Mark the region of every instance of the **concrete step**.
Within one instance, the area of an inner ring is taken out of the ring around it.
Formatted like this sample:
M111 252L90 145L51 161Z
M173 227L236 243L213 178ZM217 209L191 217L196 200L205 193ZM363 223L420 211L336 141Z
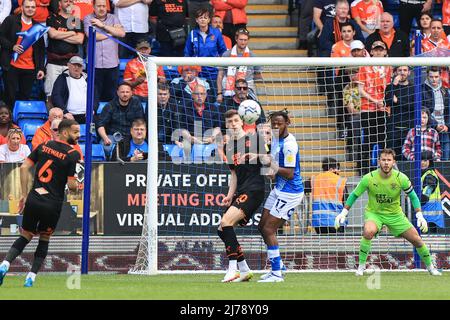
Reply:
M290 19L288 14L279 14L269 15L253 14L248 16L248 22L247 26L250 27L265 27L269 26L274 27L285 27L290 25Z
M341 149L336 149L318 150L314 150L308 149L310 150L302 150L301 152L301 156L315 156L315 155L323 157L325 156L334 157L336 156L343 155L345 156L345 151Z
M245 10L248 15L259 14L284 14L288 13L288 5L278 4L253 4L251 5L247 5ZM250 18L251 20L251 15Z
M248 3L248 5L252 5L265 4L267 5L280 4L284 1L281 0L249 0Z
M298 105L293 105L288 106L276 105L268 105L264 107L264 111L283 111L286 106L290 117L323 117L327 116L326 106L320 106Z
M250 43L250 47L255 55L255 56L260 57L277 57L275 58L282 57L307 57L307 50L285 50L263 49L259 49L253 50L251 41Z
M315 84L301 83L266 83L262 86L257 86L257 95L281 95L285 96L296 95L312 95L317 94L317 90Z
M335 129L336 123L335 118L319 117L304 117L300 118L294 117L290 117L291 121L291 125L290 126L291 128L302 127L318 127L322 128L327 131L333 130L334 127Z
M270 82L286 82L291 83L308 82L315 86L316 84L316 73L312 72L298 71L282 71L283 70L278 68L272 67L263 67L262 75L265 83ZM277 69L281 71L276 71Z
M257 37L271 37L275 36L280 37L296 37L297 35L298 28L296 27L249 27L248 29L252 38Z
M311 96L293 95L285 96L281 95L259 95L258 98L260 102L264 105L269 104L286 106L297 105L326 105L326 96L312 95ZM288 110L291 108L287 106Z
M252 38L250 44L251 49L254 50L260 49L261 50L268 50L272 49L283 50L296 50L297 46L297 38L293 37L287 38L263 37L265 38Z
M341 149L345 148L345 141L341 140L311 140L309 141L300 141L298 142L300 149L300 150L315 149L320 149L324 150L329 149Z
M305 128L309 130L297 132L290 130L291 133L295 136L298 141L311 140L336 140L337 134L336 136L336 132L324 132L320 130L315 131L310 129L315 129L313 128ZM301 128L297 128L295 129L299 129ZM316 128L319 129L321 128Z

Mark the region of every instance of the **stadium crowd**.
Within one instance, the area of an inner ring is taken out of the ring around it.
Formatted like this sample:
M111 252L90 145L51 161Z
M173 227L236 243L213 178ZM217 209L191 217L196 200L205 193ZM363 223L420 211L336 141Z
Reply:
M6 152L25 152L9 140L18 138L24 145L28 141L23 131L19 137L11 132L24 127L12 121L16 101L43 100L51 117L57 109L58 117L74 119L82 124L86 122L87 77L85 69L89 25L97 27L95 69L94 116L97 132L95 139L104 146L106 159L122 158L129 161L144 160L147 147L140 149L146 137L146 131L141 128L147 116L148 87L143 64L131 48L143 55L201 57L254 57L250 33L247 29L246 0L82 0L5 0L0 2L0 61L2 76L0 118L0 144L7 144ZM450 0L443 0L439 18L433 16L432 0L401 1L395 13L386 11L387 3L377 0L303 0L295 2L299 13L298 49L308 49L308 56L337 57L406 57L414 54L413 19L422 33L421 52L428 52L438 48L450 50L450 43L447 34L450 30ZM348 160L356 161L362 174L370 170L373 147L390 147L397 151L398 159L410 159L415 149L410 137L414 135L414 88L411 71L407 66L389 67L380 66L351 69L327 68L317 73L319 89L327 97L328 115L336 117L338 137L346 140ZM236 109L244 99L258 100L256 86L263 78L262 69L257 67L231 66L227 68L183 66L176 68L158 68L158 134L160 159L169 159L164 145L174 144L182 148L185 140L191 143L215 143L215 135L199 138L194 132L223 130L223 113L231 108ZM424 77L422 99L428 119L422 126L423 149L431 152L435 160L450 160L450 113L448 68L429 68ZM29 48L22 48L17 32L25 32L38 23L51 27L49 31ZM35 135L52 139L51 123L49 118ZM180 136L174 139L171 134L177 129L183 129ZM130 47L120 45L105 34L113 36ZM265 122L264 112L258 123ZM37 147L29 140L30 149ZM21 159L15 156L6 159Z

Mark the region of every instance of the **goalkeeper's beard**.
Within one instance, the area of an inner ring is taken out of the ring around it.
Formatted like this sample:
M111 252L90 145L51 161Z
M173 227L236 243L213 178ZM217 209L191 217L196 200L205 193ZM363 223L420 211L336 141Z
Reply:
M380 166L380 168L384 174L389 175L393 168L394 167L390 167L389 169L389 166L386 172L386 169L382 166Z

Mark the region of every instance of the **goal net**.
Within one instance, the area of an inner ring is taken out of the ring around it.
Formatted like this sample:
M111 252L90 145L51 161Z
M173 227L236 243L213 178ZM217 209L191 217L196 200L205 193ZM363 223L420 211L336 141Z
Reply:
M338 230L334 230L334 216L339 213L347 196L353 191L363 175L377 168L377 156L383 148L391 148L396 152L397 168L409 177L418 193L421 189L421 176L430 169L438 181L427 196L421 198L430 231L422 235L438 268L449 269L450 201L450 141L446 133L435 133L437 123L448 125L447 118L440 111L450 108L445 77L450 61L449 57L417 58L357 58L353 59L283 58L176 58L152 58L145 62L149 87L148 117L150 146L147 177L147 201L137 259L129 273L154 274L167 271L225 271L228 264L224 245L216 232L225 209L219 204L227 193L230 171L223 159L217 142L209 139L209 129L219 125L223 128L223 112L239 105L240 90L247 91L247 98L258 101L264 113L257 130L267 130L265 124L272 112L286 109L291 121L289 131L297 139L300 155L301 175L305 189L304 201L278 232L279 245L283 261L289 271L318 270L352 270L357 267L359 247L364 221L364 209L368 201L367 193L363 194L351 208L347 223ZM373 240L367 264L384 269L408 270L422 267L414 256L413 246L402 238L393 236L384 226ZM262 205L246 226L234 227L250 269L261 270L268 268L265 245L257 228L262 212ZM219 98L216 79L203 72L195 79L182 78L187 75L169 76L168 70L176 70L180 66L214 66L224 71L223 101ZM171 99L163 108L158 96L157 66L164 66ZM402 194L401 205L406 215L415 226L415 219L409 199ZM236 70L245 70L248 81L227 86L227 80L236 78ZM410 130L420 128L426 106L428 110L428 126L426 130ZM205 88L206 93L204 107L194 105ZM429 157L431 161L429 169L421 169L421 158ZM197 138L189 140L175 129L184 129ZM167 123L173 125L171 139L160 135L167 132ZM266 198L272 186L266 179Z

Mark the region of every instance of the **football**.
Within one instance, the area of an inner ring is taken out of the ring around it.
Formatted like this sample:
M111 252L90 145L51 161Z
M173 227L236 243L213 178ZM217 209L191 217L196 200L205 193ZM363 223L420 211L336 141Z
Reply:
M252 124L256 122L259 118L261 113L261 107L256 101L248 99L250 100L246 100L242 101L238 109L238 112L242 120L247 124Z

